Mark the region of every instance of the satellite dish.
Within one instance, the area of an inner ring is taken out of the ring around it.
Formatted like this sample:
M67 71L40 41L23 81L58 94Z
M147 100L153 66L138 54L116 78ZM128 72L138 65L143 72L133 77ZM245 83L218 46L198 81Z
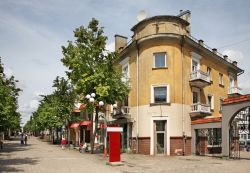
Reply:
M142 10L138 13L137 18L138 19L136 20L141 21L145 19L146 19L147 16L145 11L143 10Z

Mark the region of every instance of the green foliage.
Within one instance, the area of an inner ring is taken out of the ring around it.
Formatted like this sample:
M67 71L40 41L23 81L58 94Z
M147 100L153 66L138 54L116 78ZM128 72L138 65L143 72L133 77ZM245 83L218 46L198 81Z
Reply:
M71 113L74 107L74 101L76 97L75 94L73 87L69 82L69 81L65 79L62 77L56 77L56 78L53 83L53 87L55 87L55 89L53 93L49 95L43 96L42 95L43 99L40 102L40 104L36 112L34 112L32 118L26 123L25 128L30 131L38 131L46 129L57 128L58 128L62 127L65 123L71 119Z
M9 78L7 78L4 72L4 68L0 58L0 131L5 131L9 129L13 130L20 129L20 119L21 115L17 112L18 106L18 104L17 100L19 95L20 89L16 87L16 83L19 82L14 79L14 75Z
M122 101L126 96L128 92L128 87L125 83L121 81L122 74L115 69L114 64L118 57L118 54L115 52L109 52L105 50L106 40L107 42L107 37L103 35L103 29L98 26L99 22L95 19L92 19L89 24L86 28L82 26L78 28L74 31L75 41L69 41L67 47L62 47L64 57L61 60L63 63L69 70L66 72L69 78L75 86L77 93L85 95L95 92L97 96L95 99L98 101L102 100L107 104L113 104L117 101ZM87 104L89 104L87 100L82 100Z

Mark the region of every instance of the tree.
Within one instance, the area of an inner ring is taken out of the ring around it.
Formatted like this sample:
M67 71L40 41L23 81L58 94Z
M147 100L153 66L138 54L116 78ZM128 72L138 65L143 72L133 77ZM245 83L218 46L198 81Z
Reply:
M96 93L95 101L104 101L105 104L113 104L117 101L121 101L127 96L128 92L128 86L121 79L122 75L114 65L114 64L118 57L118 52L109 52L105 49L107 38L106 36L103 36L103 28L98 27L99 23L96 19L92 19L87 27L81 26L74 31L75 41L68 41L68 46L62 46L63 57L61 60L68 69L66 73L74 86L78 94L86 95L92 93ZM95 109L95 128L94 137L96 136L96 132L98 123L98 119L99 107L95 105L91 105L87 99L82 99L89 109ZM93 143L92 148L93 150Z
M19 93L21 90L16 86L17 80L16 81L13 75L9 79L5 74L3 65L1 61L1 56L0 58L0 131L13 130L21 129L20 128L20 122L21 114L17 112L18 106L18 99Z
M43 98L40 102L38 109L34 112L31 119L26 123L25 127L31 131L39 131L47 129L56 128L60 128L67 122L65 121L70 121L71 117L71 113L74 108L75 94L73 86L69 83L69 80L67 80L62 77L56 77L56 78L53 82L53 86L55 89L52 94L42 96Z

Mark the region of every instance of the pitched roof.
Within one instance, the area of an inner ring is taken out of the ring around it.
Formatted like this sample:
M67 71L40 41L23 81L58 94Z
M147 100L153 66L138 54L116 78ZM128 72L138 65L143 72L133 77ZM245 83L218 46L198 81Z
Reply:
M197 124L212 123L217 122L221 122L221 117L217 117L213 118L206 118L194 120L190 123L193 125Z
M236 96L238 97L227 98L223 100L223 105L231 104L236 103L247 101L250 101L250 94L246 94L248 95Z

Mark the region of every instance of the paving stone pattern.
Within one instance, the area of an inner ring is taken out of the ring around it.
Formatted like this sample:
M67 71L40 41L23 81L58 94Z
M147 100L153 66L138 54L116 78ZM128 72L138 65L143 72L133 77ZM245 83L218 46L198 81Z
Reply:
M82 154L75 150L71 150L67 149L63 150L57 145L52 145L49 143L41 141L34 137L28 140L28 146L23 145L22 146L18 140L5 141L4 149L0 151L0 173L14 172L35 173L89 173L148 173L210 173L250 173L250 160L245 159L243 160L231 160L207 157L192 156L158 157L153 157L142 155L126 154L122 154L122 160L125 166L119 166L113 167L105 164L109 158L103 158L102 155L97 154L93 155L89 154Z

